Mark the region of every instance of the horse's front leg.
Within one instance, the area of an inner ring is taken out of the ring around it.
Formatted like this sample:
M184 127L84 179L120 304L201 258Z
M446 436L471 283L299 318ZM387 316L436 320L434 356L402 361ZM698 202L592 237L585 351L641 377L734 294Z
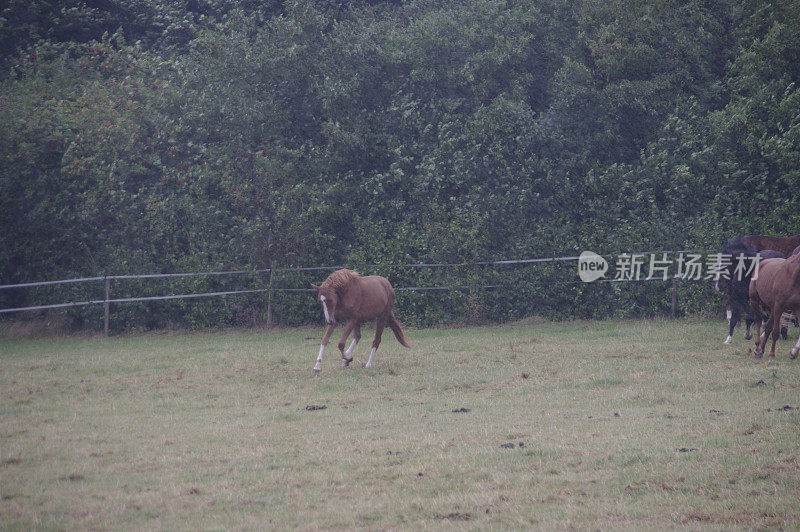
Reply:
M346 341L353 329L357 327L357 323L353 320L348 320L346 323L344 332L342 337L338 345L342 358L342 366L346 368L352 360L352 356L349 355L350 350L349 348L346 356L345 351L345 347Z
M352 352L353 350L360 340L361 337L360 324L357 324L354 329L353 334L353 339L350 344L348 348L343 354L343 359L349 364L353 359Z
M319 373L321 370L321 362L322 364L324 350L335 327L335 324L329 324L323 337L320 348L316 363L313 369L313 373Z
M761 338L760 336L763 317L760 306L760 301L756 295L751 295L750 300L750 304L753 315L755 328L755 348L754 357L760 357L759 348Z
M730 316L729 321L729 334L725 340L723 344L730 344L732 341L732 337L735 327L738 322L740 318L740 310L737 304L736 306L733 306L731 318Z

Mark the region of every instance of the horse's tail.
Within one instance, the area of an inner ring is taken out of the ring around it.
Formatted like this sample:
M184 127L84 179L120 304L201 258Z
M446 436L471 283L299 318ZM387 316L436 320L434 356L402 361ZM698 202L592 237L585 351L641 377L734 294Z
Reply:
M392 330L400 344L408 348L412 347L411 346L406 339L403 331L401 323L397 320L391 312L390 312L388 317L387 324Z

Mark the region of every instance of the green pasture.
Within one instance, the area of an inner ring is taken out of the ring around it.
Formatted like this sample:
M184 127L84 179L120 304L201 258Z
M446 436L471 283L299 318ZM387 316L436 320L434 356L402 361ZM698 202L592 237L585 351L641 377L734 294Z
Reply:
M753 360L740 332L729 347L722 344L727 329L723 321L530 322L473 328L408 330L413 349L402 348L388 330L371 369L363 369L372 335L367 328L351 368L340 368L335 336L327 350L321 375L311 375L323 328L44 339L0 339L0 528L128 529L133 528L204 529L257 528L283 529L512 528L788 528L800 528L800 361L788 360L789 342L781 341L776 359Z

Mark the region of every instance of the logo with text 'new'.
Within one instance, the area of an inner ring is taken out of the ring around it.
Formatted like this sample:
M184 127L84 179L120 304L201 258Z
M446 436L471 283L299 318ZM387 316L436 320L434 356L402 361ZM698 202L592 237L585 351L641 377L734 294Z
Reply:
M608 263L602 256L590 251L583 251L579 257L578 264L578 272L580 279L584 282L591 282L603 277L609 268Z

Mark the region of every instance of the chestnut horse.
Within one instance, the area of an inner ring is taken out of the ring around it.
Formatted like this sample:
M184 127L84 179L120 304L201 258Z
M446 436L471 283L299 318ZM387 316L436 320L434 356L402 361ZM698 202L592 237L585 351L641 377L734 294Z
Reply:
M762 235L748 235L744 237L746 243L759 251L768 249L777 251L786 256L790 256L797 247L800 246L800 234L791 236L781 237Z
M365 367L370 367L375 353L380 343L383 330L386 325L391 328L400 344L406 347L411 347L406 340L401 325L393 315L392 308L395 297L394 289L386 278L379 276L361 276L353 270L342 269L331 273L321 286L310 284L318 292L317 299L321 306L328 326L322 340L318 356L313 370L316 374L321 371L321 364L325 348L337 321L345 321L345 330L338 345L342 358L342 366L348 366L353 359L352 352L361 337L360 327L363 323L376 320L376 329L371 352ZM347 338L352 331L354 334L352 342L346 352L344 349Z
M751 306L754 314L756 327L756 347L754 355L759 358L763 355L770 333L773 338L770 357L775 357L775 346L779 334L781 317L785 310L796 313L800 310L800 253L787 259L771 259L762 262L759 268L759 275L751 281L749 293ZM770 316L762 339L760 332L762 318L761 313L762 306L770 309ZM790 356L794 360L800 351L800 337L797 344L791 349Z

